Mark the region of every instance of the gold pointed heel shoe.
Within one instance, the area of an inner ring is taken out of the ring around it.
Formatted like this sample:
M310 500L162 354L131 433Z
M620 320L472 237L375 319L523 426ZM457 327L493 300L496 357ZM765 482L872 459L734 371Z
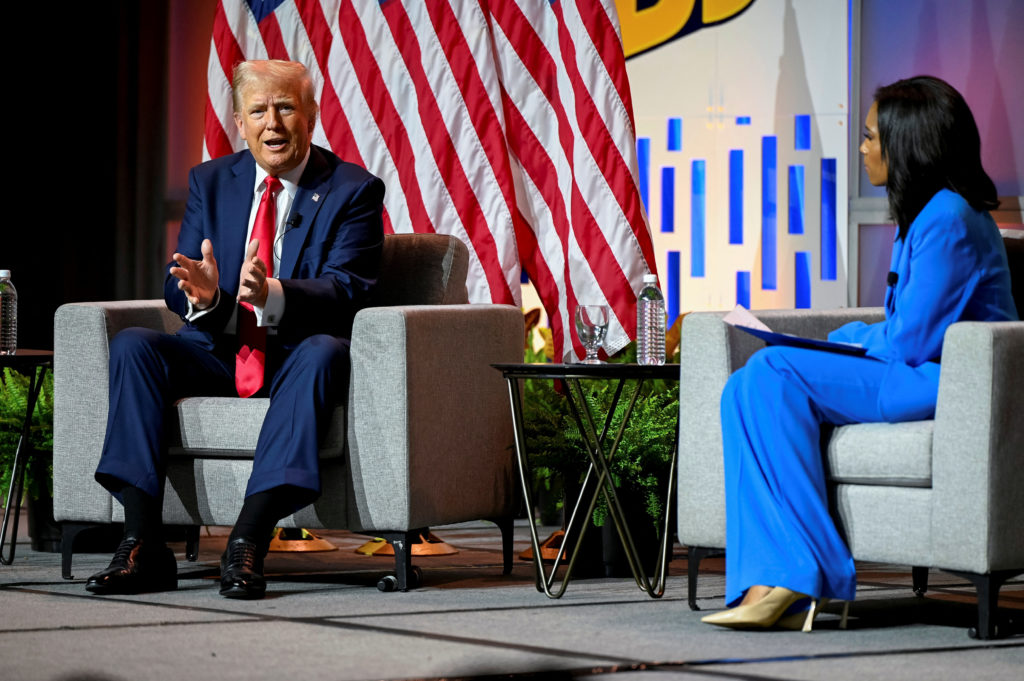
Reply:
M775 626L785 629L796 631L812 632L813 622L822 611L829 603L831 599L823 598L816 601L812 600L810 607L807 611L794 613L781 618L776 622ZM848 616L849 601L843 601L843 606L839 628L846 629Z
M774 587L765 597L756 603L740 606L705 616L701 621L710 624L738 629L769 628L776 624L790 606L797 601L808 596L782 587Z

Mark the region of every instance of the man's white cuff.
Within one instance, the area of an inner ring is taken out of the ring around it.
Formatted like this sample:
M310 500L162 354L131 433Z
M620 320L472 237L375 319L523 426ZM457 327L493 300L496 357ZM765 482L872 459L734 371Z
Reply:
M214 299L210 306L201 310L196 309L191 302L186 297L186 301L188 304L188 310L185 317L188 322L192 322L211 312L218 305L220 296L220 288L216 289Z
M268 288L267 298L265 304L262 308L254 306L253 308L256 316L258 326L265 327L273 327L279 325L282 316L284 311L285 303L283 288L279 280L275 278L269 278L266 280Z

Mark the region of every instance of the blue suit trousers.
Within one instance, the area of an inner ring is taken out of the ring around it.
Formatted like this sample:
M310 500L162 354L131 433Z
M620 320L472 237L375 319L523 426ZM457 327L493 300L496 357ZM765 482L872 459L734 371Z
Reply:
M117 490L127 483L157 498L162 498L166 461L166 439L168 415L177 400L191 396L235 396L233 350L199 340L132 327L116 335L110 345L110 399L106 436L95 478L118 498ZM319 448L336 403L345 397L349 371L349 341L322 333L308 337L292 349L273 349L268 353L269 407L260 432L246 496L287 484L308 490L313 498L320 493Z
M884 421L877 399L889 365L883 361L790 347L769 347L755 354L744 367L733 374L725 387L721 401L726 489L726 603L736 604L752 585L782 586L811 596L853 600L856 584L853 557L829 514L821 433L823 425Z

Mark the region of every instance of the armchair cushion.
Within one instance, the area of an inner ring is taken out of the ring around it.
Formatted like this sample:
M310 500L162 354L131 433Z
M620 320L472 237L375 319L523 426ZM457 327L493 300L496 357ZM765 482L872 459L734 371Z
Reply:
M168 455L173 456L186 454L207 457L219 457L252 458L263 420L269 406L269 398L191 397L179 401L175 408L175 421L169 426L168 439ZM320 459L340 458L344 453L346 408L339 405L333 412L330 428L320 451Z
M827 457L830 480L834 482L868 485L891 485L907 487L931 487L931 473L933 421L917 421L893 424L887 423L870 423L849 425L835 429L827 447Z

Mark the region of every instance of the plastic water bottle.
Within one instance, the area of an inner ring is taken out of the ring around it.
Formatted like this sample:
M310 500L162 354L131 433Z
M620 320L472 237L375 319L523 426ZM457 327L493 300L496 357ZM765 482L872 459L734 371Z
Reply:
M665 349L666 314L664 299L657 285L657 276L653 274L646 274L643 279L644 285L637 299L637 362L642 365L664 365L666 360Z
M17 345L17 292L11 280L11 270L0 270L0 354L10 355L15 353Z

